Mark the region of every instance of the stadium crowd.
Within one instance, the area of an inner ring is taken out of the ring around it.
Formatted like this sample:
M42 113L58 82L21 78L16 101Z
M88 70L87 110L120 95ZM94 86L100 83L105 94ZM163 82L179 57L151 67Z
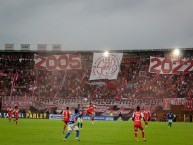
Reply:
M42 70L36 70L34 67L35 63L34 58L34 53L20 52L16 53L2 52L0 55L0 96L34 96L48 98L56 97L69 98L116 98L114 99L129 98L153 97L160 98L176 98L193 97L193 80L192 73L189 73L177 75L168 74L170 75L149 73L149 56L165 57L165 53L160 51L161 52L154 52L144 53L140 52L129 54L124 54L124 58L121 64L120 71L117 80L101 80L89 81L92 65L92 53L81 53L81 57L82 69L71 69L65 71L59 70L50 71ZM192 58L191 54L186 52L183 57Z

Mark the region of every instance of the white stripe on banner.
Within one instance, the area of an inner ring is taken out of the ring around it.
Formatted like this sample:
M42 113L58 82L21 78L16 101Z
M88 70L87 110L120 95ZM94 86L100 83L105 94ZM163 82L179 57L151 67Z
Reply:
M113 79L117 79L117 78L120 68L121 60L122 62L123 53L111 53L107 56L103 56L105 55L102 53L94 53L93 58L92 70L89 81L90 80L107 79L111 80Z

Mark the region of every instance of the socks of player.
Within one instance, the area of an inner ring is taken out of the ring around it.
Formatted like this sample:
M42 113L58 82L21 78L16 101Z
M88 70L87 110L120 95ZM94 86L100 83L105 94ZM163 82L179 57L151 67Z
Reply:
M79 136L79 132L81 131L77 130L76 131L76 138L80 137Z
M144 140L144 129L142 132L142 137Z
M136 140L138 137L138 132L134 131L136 132L134 133Z
M82 128L82 123L80 123L82 122L78 123L78 127L81 128Z
M65 130L66 129L66 125L65 124L63 129Z
M171 127L172 125L171 121L170 123L169 121L168 126Z
M65 139L69 137L67 136L70 136L71 132L68 132L65 137Z

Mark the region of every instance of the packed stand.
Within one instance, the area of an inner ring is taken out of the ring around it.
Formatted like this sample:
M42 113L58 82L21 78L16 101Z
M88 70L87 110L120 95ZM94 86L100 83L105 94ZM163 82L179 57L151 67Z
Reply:
M164 57L164 52L157 52L139 53L141 52L134 53L132 57L125 54L121 65L119 74L117 80L101 80L89 81L92 65L92 61L93 53L81 53L82 69L74 70L73 69L64 71L62 70L47 71L45 70L35 70L34 67L35 63L33 58L35 54L31 53L1 53L0 58L0 96L34 96L48 98L58 97L63 98L112 98L114 99L129 98L129 99L146 97L167 98L174 98L193 97L193 77L191 72L186 74L176 75L169 74L169 75L158 74L148 73L149 65L149 57L152 56L160 57ZM187 58L192 58L192 54L188 53L183 55ZM130 59L124 60L126 58L134 58ZM64 83L61 81L65 79Z

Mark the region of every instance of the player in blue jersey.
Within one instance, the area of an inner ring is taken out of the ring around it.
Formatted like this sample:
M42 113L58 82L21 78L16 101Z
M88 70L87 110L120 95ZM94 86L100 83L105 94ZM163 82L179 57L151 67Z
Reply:
M83 130L82 129L83 125L83 117L82 119L83 114L83 110L80 104L78 104L78 110L79 116L77 120L79 129Z
M66 141L68 137L69 137L73 130L77 131L76 132L76 138L75 139L79 141L80 141L79 136L80 132L78 127L77 124L77 119L79 116L79 115L78 111L79 113L78 109L75 109L74 115L73 113L70 117L70 121L68 123L68 132L65 136L63 140Z
M168 123L168 127L172 127L173 117L173 113L171 112L170 111L167 115Z

